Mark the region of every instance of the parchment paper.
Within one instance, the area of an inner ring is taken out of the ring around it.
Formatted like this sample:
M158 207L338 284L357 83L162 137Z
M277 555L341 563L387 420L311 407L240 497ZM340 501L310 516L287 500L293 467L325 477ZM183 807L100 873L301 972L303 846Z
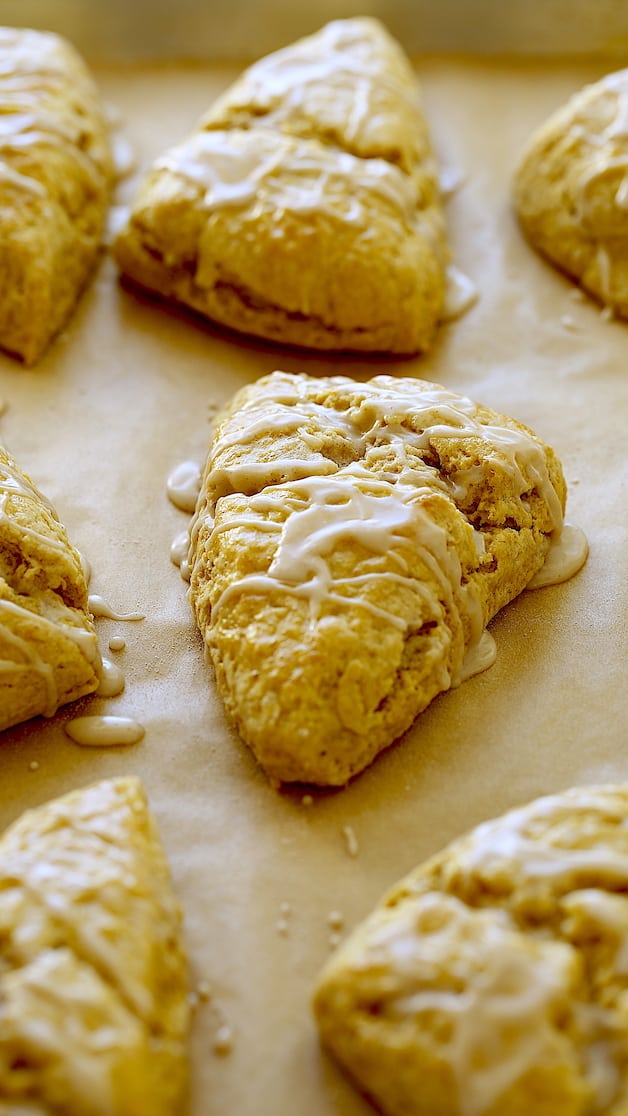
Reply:
M319 1051L309 1009L310 986L330 950L328 916L335 909L350 929L398 877L465 829L533 796L575 784L628 779L626 716L626 421L628 417L628 325L603 320L593 302L573 300L571 284L533 254L516 227L509 205L509 179L521 144L533 127L580 85L604 72L598 63L528 66L432 60L419 67L436 147L444 163L462 172L465 181L447 207L455 259L480 288L480 302L465 318L445 328L429 358L393 362L322 358L237 339L118 287L113 263L106 257L65 334L35 370L0 358L0 396L9 404L0 426L3 441L56 506L74 541L93 564L92 588L118 609L146 611L142 623L97 622L103 652L112 634L124 635L128 648L115 658L126 674L126 692L116 699L91 699L3 734L0 743L0 824L4 826L26 808L96 779L131 772L143 777L185 909L193 987L202 989L192 1037L191 1116L365 1116L371 1109ZM565 585L522 595L491 624L499 654L494 668L435 701L406 736L347 788L302 802L303 790L277 793L228 726L187 605L185 585L169 558L169 544L187 518L168 502L164 485L175 464L205 453L210 407L226 400L238 387L278 367L312 373L350 373L362 379L382 371L433 379L524 420L559 451L570 487L568 518L585 529L592 550L584 571ZM104 96L117 105L140 166L184 134L237 70L160 67L96 73ZM146 726L145 740L131 749L84 750L67 739L62 726L72 714L104 711L134 716ZM232 1052L218 1057L212 1046L222 1024L233 1028ZM358 855L349 855L345 826L355 833ZM118 193L123 202L135 185L129 180Z

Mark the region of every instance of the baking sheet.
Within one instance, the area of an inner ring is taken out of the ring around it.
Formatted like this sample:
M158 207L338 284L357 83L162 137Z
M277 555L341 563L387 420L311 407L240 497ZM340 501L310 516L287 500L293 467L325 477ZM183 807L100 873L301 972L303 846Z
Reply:
M28 370L0 356L1 439L56 506L74 541L93 564L92 588L120 610L146 612L142 622L97 621L103 652L112 634L123 634L128 648L116 657L126 676L125 694L113 699L86 699L47 722L41 719L2 734L0 757L0 826L24 809L96 779L127 773L140 774L150 797L185 911L193 986L201 991L191 1042L191 1116L365 1116L371 1109L319 1051L309 1011L310 986L330 950L329 912L339 911L349 929L402 873L477 822L541 793L589 782L628 779L625 696L627 548L625 434L628 415L628 325L603 320L592 301L575 301L571 284L536 257L522 239L511 214L508 193L512 166L529 131L581 84L605 72L600 62L520 66L434 59L419 66L434 140L442 161L465 177L447 209L455 259L480 287L480 301L467 316L443 329L431 356L409 361L322 358L236 338L119 287L112 262L106 257L69 327L37 368ZM211 410L244 384L278 367L299 372L353 374L361 380L382 371L433 379L529 423L561 455L570 489L567 518L583 527L590 541L590 561L576 578L564 585L522 595L491 624L499 655L492 669L436 700L401 741L347 788L303 800L304 790L274 792L227 724L186 602L186 587L169 558L170 542L188 521L166 498L166 477L179 462L204 456ZM117 106L141 168L167 144L180 139L238 69L160 66L137 70L99 69L96 75L105 98ZM133 748L81 749L66 737L62 725L76 713L105 711L133 716L146 726L145 740ZM219 1026L227 1024L233 1031L232 1050L219 1056L212 1049ZM133 191L131 180L120 188L121 202ZM345 827L356 837L352 856Z

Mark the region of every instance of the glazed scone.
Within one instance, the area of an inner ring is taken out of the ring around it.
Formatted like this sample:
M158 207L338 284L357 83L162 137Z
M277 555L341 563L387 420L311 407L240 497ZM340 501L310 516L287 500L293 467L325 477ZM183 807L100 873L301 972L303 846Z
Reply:
M101 660L92 618L88 610L88 592L81 561L51 505L5 451L0 448L0 730L38 715L52 716L59 706L97 690L101 674Z
M515 207L522 227L533 246L595 297L619 315L628 317L628 69L611 74L580 91L531 136L514 178Z
M346 377L318 378L277 372L242 390L219 420L207 460L190 540L190 602L214 664L218 686L237 729L273 780L343 784L404 732L435 696L462 679L466 652L477 647L488 620L524 588L543 564L552 538L561 532L565 498L565 482L555 453L519 423L429 382L381 375L361 385Z
M482 825L421 866L399 883L329 961L317 983L314 1005L322 1042L387 1116L624 1116L628 1107L628 785L576 789L537 801Z
M41 1116L181 1116L186 1088L188 1015L187 970L181 938L181 915L158 833L139 780L129 777L96 783L26 813L0 837L0 1113Z
M92 81L81 58L67 42L53 33L0 27L0 347L29 364L35 363L68 319L94 267L100 247L113 176L107 125Z
M436 167L412 69L400 48L377 21L367 18L334 21L317 33L257 62L210 110L190 137L157 160L142 184L128 223L118 237L113 250L122 272L143 287L185 305L230 328L280 342L321 349L414 352L428 347L443 309L448 251Z

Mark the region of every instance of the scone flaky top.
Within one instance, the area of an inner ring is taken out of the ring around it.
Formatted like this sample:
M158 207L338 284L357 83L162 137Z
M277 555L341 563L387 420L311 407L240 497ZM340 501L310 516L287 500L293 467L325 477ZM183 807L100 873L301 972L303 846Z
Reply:
M181 939L181 912L173 892L169 869L140 780L127 777L101 782L73 792L24 814L0 838L0 1111L54 1113L77 1116L181 1116L187 1074L185 1043L189 1018L186 962Z
M623 1116L628 1098L628 950L628 786L583 787L540 799L482 825L443 850L401 881L331 959L318 982L315 1005L323 1040L388 1116L520 1116L531 1110L538 1116Z
M381 376L361 385L346 377L316 379L277 372L238 394L219 427L210 451L192 535L191 601L216 665L219 685L242 733L269 772L279 779L343 782L401 733L433 697L460 678L465 651L477 642L489 618L524 587L543 562L551 534L561 529L565 490L562 474L553 452L519 424L431 383Z
M364 18L331 21L318 32L256 61L216 102L201 121L204 129L271 127L285 134L321 140L363 159L382 159L415 175L419 166L436 180L437 173L424 117L419 109L416 75L402 49L377 20Z
M531 243L555 264L581 283L586 290L621 315L628 316L628 68L606 75L603 79L580 90L533 133L521 157L514 177L514 197L519 220Z
M54 33L0 27L0 346L28 363L35 362L67 319L95 263L100 244L113 177L113 167L107 123L92 80L82 59L68 42Z
M436 167L412 69L399 47L376 20L334 21L319 32L257 62L209 110L194 133L155 162L139 190L127 227L118 236L113 250L123 272L147 288L181 302L227 326L286 343L326 349L411 352L429 345L443 308L448 249Z

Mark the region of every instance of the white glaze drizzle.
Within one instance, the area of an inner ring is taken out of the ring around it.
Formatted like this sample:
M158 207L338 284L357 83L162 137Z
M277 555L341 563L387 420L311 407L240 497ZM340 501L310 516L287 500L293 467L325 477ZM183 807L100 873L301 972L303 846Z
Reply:
M420 453L429 451L433 438L478 437L503 456L498 465L509 472L520 495L529 487L518 462L524 462L549 509L554 531L562 526L562 507L549 479L542 446L522 430L483 423L477 419L478 408L472 400L435 385L418 391L414 381L379 375L368 383L357 384L348 377L333 377L333 387L350 390L351 398L344 412L312 403L307 397L307 387L303 378L276 373L265 381L262 392L239 410L236 430L221 432L214 444L212 455L214 460L233 445L245 445L265 428L271 437L276 432L300 431L310 417L321 424L321 410L327 411L330 430L337 429L345 440L354 447L356 456L363 456L374 443L376 452L383 442L392 447L403 464L408 464L407 446ZM277 472L289 480L311 475L328 475L340 469L335 463L321 454L306 460L281 458L264 462L218 466L212 472L212 488L221 493L223 477L230 482L232 489L245 491L269 483L277 483ZM450 488L462 498L465 482L460 480ZM421 428L420 432L407 428L408 415ZM250 412L259 409L260 419L250 418ZM428 470L430 484L434 484L434 470ZM411 471L414 482L417 463L415 459ZM292 422L286 408L294 413Z
M366 42L360 42L360 56L355 50L356 38L346 24L340 21L331 21L316 35L268 55L253 64L246 72L246 85L250 100L280 101L289 110L308 104L310 86L325 87L338 83L346 86L352 95L359 80L380 81L415 106L416 102L404 83L388 73L383 78L380 54L372 52ZM367 103L364 110L370 111Z
M132 174L137 167L137 158L134 150L128 139L119 132L115 131L111 136L113 161L116 175L118 180L124 179Z
M587 935L592 929L600 933L616 947L613 961L614 969L619 975L628 976L628 898L625 893L615 893L592 887L571 892L560 900L560 911L569 918L564 930L571 940L577 941L582 932Z
M267 461L237 463L216 467L213 479L217 487L229 491L253 492L270 484L296 479L307 479L312 475L330 475L337 472L336 464L320 455L312 459L282 457Z
M115 103L108 101L104 101L102 104L102 109L107 123L110 128L116 129L122 126L123 120L123 115L119 106Z
M67 721L64 727L66 734L77 744L89 747L110 747L131 745L139 742L145 736L145 728L138 722L128 717L105 715L88 715Z
M456 320L466 313L478 301L479 293L477 287L473 281L459 269L453 265L449 265L446 269L446 285L444 305L441 314L441 321L446 322Z
M264 121L277 129L285 119L309 118L316 114L316 90L324 89L329 98L343 105L343 134L346 142L356 144L363 140L370 145L390 142L391 122L402 113L420 130L417 90L409 72L406 80L384 68L380 50L373 47L357 28L351 30L346 21L332 21L315 35L262 58L247 70L241 83L245 107L253 106L256 113L263 109ZM381 95L387 100L387 108L382 114Z
M109 640L108 646L110 651L115 652L120 652L126 648L126 641L122 636L118 635L116 636L112 636Z
M85 581L86 586L89 586L92 575L92 568L88 558L81 552L77 552L79 556L81 567Z
M583 1044L587 1080L593 1091L592 1114L608 1111L621 1085L626 1045L621 1013L578 999L579 976L571 945L600 940L617 974L628 975L628 821L621 789L596 787L546 797L478 827L456 844L452 885L464 894L501 895L538 892L543 911L549 913L548 898L553 895L560 926L558 941L542 924L523 934L507 908L470 908L455 895L444 892L415 891L410 877L406 898L375 920L366 941L370 964L390 966L391 978L384 1008L393 1017L420 1016L425 1012L443 1013L451 1026L440 1028L445 1056L457 1077L461 1116L481 1116L530 1066L542 1063L554 1047L556 1028L554 1007L569 1001Z
M200 131L156 161L156 169L165 170L182 177L203 190L205 204L213 210L223 207L243 208L252 204L268 205L302 215L321 211L341 221L366 225L369 219L368 199L375 197L391 208L398 219L409 223L416 217L417 199L413 180L397 167L380 158L362 159L345 152L312 143L305 145L288 136L258 128L248 132ZM351 181L351 191L347 192L347 181Z
M29 615L28 610L8 601L0 600L0 631L3 643L13 650L15 658L0 660L0 674L13 674L23 668L28 671L35 671L41 679L45 694L45 700L40 714L47 717L53 716L59 705L57 686L52 666L41 658L32 642L21 637L11 630L9 622L12 618L14 623L16 619L27 620Z
M106 226L104 235L104 239L107 246L111 246L119 234L129 221L130 212L129 205L110 205L107 215Z
M554 1016L571 985L571 950L561 942L534 940L524 942L504 910L469 910L458 898L447 894L429 893L414 897L395 911L388 921L374 927L366 940L370 965L389 966L392 972L391 990L387 995L385 1009L393 1020L429 1015L444 1016L448 1027L440 1029L442 1054L455 1074L460 1116L478 1116L496 1106L500 1096L532 1067L552 1057L556 1042ZM453 976L447 976L453 964Z
M316 451L309 460L278 458L249 464L231 453L263 434L302 432L310 420L320 423L319 405L309 400L306 379L277 373L261 384L261 392L240 407L234 424L216 436L205 480L206 490L212 497L206 506L201 499L191 533L190 555L193 560L201 523L207 530L247 530L277 533L278 544L268 572L250 574L231 583L213 603L214 618L228 600L244 592L267 594L277 589L308 600L311 618L317 618L324 602L361 607L404 632L409 621L374 604L361 590L370 581L394 577L417 590L417 580L409 578L403 547L418 548L454 615L465 618L471 631L470 645L478 644L483 630L483 612L476 589L462 584L460 564L444 533L421 504L437 489L463 497L465 479L461 476L445 479L419 459L416 453L429 452L434 438L473 436L488 444L492 467L509 473L512 488L524 501L530 488L524 468L548 506L553 531L558 535L562 524L562 507L548 476L543 448L524 431L479 422L474 402L436 386L417 389L415 383L383 376L363 385L344 377L333 378L333 386L348 397L344 410L327 409L330 429L338 429L355 455L373 461L386 452L388 471L369 472L358 460L341 467ZM334 579L326 558L345 537L356 540L375 557L394 554L400 570L396 575L363 565L354 578ZM231 490L251 494L244 514L227 518L218 528L214 523L214 502ZM453 673L443 685L461 680L463 649L461 641L452 653ZM493 652L487 639L477 661L489 665ZM473 534L479 556L485 544L478 531ZM406 424L411 415L414 430Z
M628 68L608 74L601 80L600 85L606 90L612 91L616 97L615 113L611 121L606 127L602 134L603 140L614 139L628 139Z
M192 513L195 509L201 483L201 471L199 465L192 461L184 461L177 465L170 474L167 480L167 493L168 497L175 507L185 512Z
M90 594L88 600L89 611L96 617L102 617L120 621L139 621L145 619L145 614L139 612L135 613L121 614L116 612L108 602L100 594Z
M43 506L50 514L54 520L58 522L58 516L53 506L46 496L37 489L26 475L22 473L12 461L1 458L0 463L0 509L4 512L11 496L17 496L28 499L39 506ZM49 541L52 546L59 546L59 541L46 535L40 536L45 541Z
M173 541L170 548L170 558L173 564L180 569L181 575L185 581L189 580L190 574L190 569L188 559L190 544L190 532L187 530L178 534Z
M47 192L45 188L39 181L28 175L21 173L0 158L0 181L3 181L20 190L40 198L47 198Z
M91 180L96 173L102 173L95 158L80 144L83 122L79 113L70 106L64 115L51 112L46 107L47 94L67 84L68 76L55 38L49 34L22 30L3 29L5 33L0 36L0 90L5 110L0 117L0 177L24 190L41 197L48 196L48 188L27 170L23 172L11 166L12 156L33 147L44 146L60 148L66 156L75 160Z
M125 682L124 676L119 667L103 657L102 664L102 672L97 692L97 696L104 697L112 697L118 695L124 690Z
M559 536L552 542L543 566L534 576L528 584L526 588L531 590L559 584L574 576L582 567L585 563L588 555L588 542L582 530L571 524L565 523Z
M460 672L459 683L463 682L474 676L487 670L494 664L497 654L497 647L493 636L485 629L478 642L472 645L466 650Z
M46 699L40 715L47 717L53 716L59 706L59 695L53 667L40 656L31 640L19 636L12 628L16 621L26 623L35 621L55 629L57 634L61 632L65 638L77 645L82 655L91 665L99 677L101 672L101 659L96 636L93 631L74 625L71 610L59 602L56 611L48 615L42 612L35 612L14 602L0 599L0 633L3 642L14 648L18 659L0 660L0 670L4 673L13 673L24 667L40 675L46 694Z
M458 168L452 166L442 165L439 170L439 184L441 195L444 200L448 200L461 188L466 178Z
M322 404L306 399L299 399L298 409L294 407L295 398L287 400L279 397L268 405L258 419L252 418L249 409L245 406L239 416L235 414L228 431L221 433L221 450L248 444L252 441L269 434L269 427L273 437L280 433L297 433L308 442L308 427L313 427L308 443L314 451L320 450L322 438L329 433L343 437L358 453L362 445L362 438L349 414L334 410Z
M481 824L465 840L460 862L464 873L492 874L507 865L514 887L521 876L527 881L563 878L573 884L580 873L595 880L597 886L628 888L628 842L626 852L600 844L589 843L583 848L560 843L560 820L569 814L572 819L579 816L590 820L597 815L604 819L605 804L596 792L580 788L572 804L568 798L554 795L536 801L533 816L528 806L516 809L498 819ZM558 827L558 837L556 845L547 836L541 841L534 836L530 821L532 816L542 822L555 820ZM617 818L617 833L628 831L628 817L622 816Z
M38 115L36 128L25 124L24 131L17 131L13 134L0 133L0 163L10 166L5 157L9 159L31 148L50 147L62 149L65 156L73 159L90 180L99 172L96 164L89 154L78 146L70 136L57 127L54 119ZM47 196L48 191L43 183L39 183ZM22 177L34 177L29 174Z
M345 607L356 605L404 632L408 625L406 620L374 604L366 596L338 594L334 589L352 587L359 590L368 581L398 580L414 589L416 580L387 572L377 572L339 579L334 578L325 556L346 538L356 540L375 555L383 555L405 543L420 547L422 557L439 583L443 596L458 612L465 592L460 586L460 566L455 554L448 552L446 534L420 506L420 499L430 495L429 489L379 482L363 469L355 468L339 478L310 477L291 481L291 513L282 527L278 548L267 575L248 575L226 589L213 607L215 615L231 597L244 591L269 592L278 587L308 601L312 620L318 616L324 602L333 602ZM251 498L249 506L253 513L265 511L272 489ZM275 528L265 521L264 530Z

